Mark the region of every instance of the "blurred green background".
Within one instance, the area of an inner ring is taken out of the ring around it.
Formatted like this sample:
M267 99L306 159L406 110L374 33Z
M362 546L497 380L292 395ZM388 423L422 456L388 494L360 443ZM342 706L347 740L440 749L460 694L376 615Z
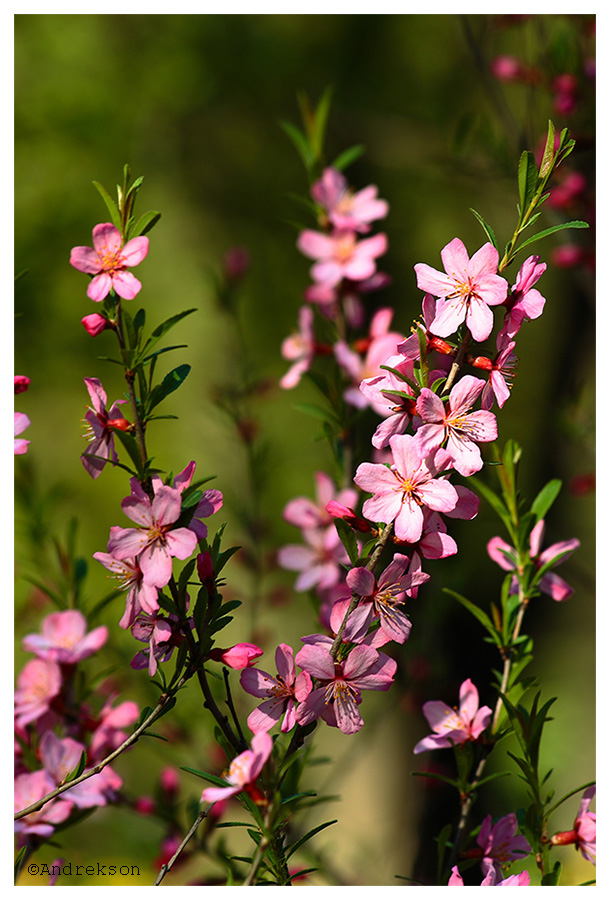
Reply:
M314 224L289 195L308 193L305 171L279 122L298 122L297 92L304 90L315 103L329 85L334 89L326 144L329 161L350 145L364 143L367 152L346 173L357 189L374 182L391 207L383 226L391 248L380 264L394 278L391 288L370 297L370 306L393 305L396 329L406 332L421 309L412 266L419 261L438 266L441 247L458 235L472 254L486 239L468 207L477 208L503 242L515 226L516 172L520 152L538 146L551 116L558 127L569 126L578 146L568 164L589 178L588 198L593 197L594 87L583 73L593 53L593 16L292 15L19 15L15 16L15 272L28 271L16 284L15 372L31 377L31 387L15 404L31 418L29 453L17 459L17 667L27 660L19 642L50 610L23 576L49 573L49 533L64 535L71 517L79 517L79 553L86 559L106 546L110 524L126 524L118 506L128 490L124 472L109 469L94 483L78 461L84 446L80 421L88 403L83 377L100 377L111 401L123 394L120 368L96 359L114 351L109 332L90 339L79 320L96 309L86 296L86 278L68 264L71 246L90 243L92 226L109 217L91 181L99 181L113 193L125 163L146 180L135 211L160 210L147 258L136 272L144 286L132 309L144 304L151 327L186 307L199 309L172 332L170 342L189 344L166 360L192 364L190 377L163 410L180 418L151 425L149 439L158 467L177 472L192 458L224 493L228 543L245 547L228 568L229 592L245 602L232 628L232 640L258 639L269 650L315 629L306 597L287 593L294 577L273 567L273 549L299 537L280 515L288 499L313 492L313 471L329 468L329 455L314 420L295 410L295 403L316 398L309 384L283 393L276 383L288 366L279 353L282 339L294 329L310 265L297 251L295 222ZM414 604L412 637L401 651L401 676L391 695L366 697L365 728L357 739L330 732L318 737L321 752L336 755L339 765L317 776L322 791L343 796L326 810L340 821L317 841L330 866L309 883L395 884L395 874L429 877L419 849L453 815L453 797L409 774L423 765L410 750L426 730L420 703L436 698L455 703L460 682L471 676L489 703L488 668L498 664L476 624L441 592L446 585L484 604L497 595L502 577L484 551L499 525L483 505L478 519L450 527L460 546L459 557L426 567L434 577ZM547 542L578 536L582 547L559 571L577 590L564 606L542 596L528 615L544 697L559 696L543 753L559 795L594 777L594 493L567 489L574 479L594 471L594 298L592 268L550 266L539 285L548 302L543 317L521 329L517 348L521 361L511 400L500 415L500 441L512 437L522 445L521 490L530 501L547 480L558 476L567 485L547 521ZM212 767L200 703L194 688L175 711L175 740L134 749L118 766L131 796L152 793L160 764ZM140 865L148 884L162 829L123 808L100 811L78 829L79 862L96 850ZM244 372L263 386L241 409L256 438L249 445L215 401L239 384ZM236 291L238 328L222 291L224 253L236 245L245 248L252 264ZM511 53L543 74L538 85L501 84L488 73L491 58ZM579 104L567 118L552 108L552 78L567 71L579 78ZM111 635L108 661L113 663L134 653L134 640L118 628L122 598L103 610ZM112 674L123 699L154 700L146 675L121 669ZM515 801L501 780L481 798L480 815L509 813ZM592 232L555 235L532 249L544 258L567 240L592 253ZM92 562L86 588L90 607L107 589L106 572ZM569 847L563 853L575 883L592 874ZM590 216L590 208L544 213L542 224ZM202 784L183 774L184 794L198 795ZM248 446L266 450L248 475ZM556 826L568 829L575 805Z

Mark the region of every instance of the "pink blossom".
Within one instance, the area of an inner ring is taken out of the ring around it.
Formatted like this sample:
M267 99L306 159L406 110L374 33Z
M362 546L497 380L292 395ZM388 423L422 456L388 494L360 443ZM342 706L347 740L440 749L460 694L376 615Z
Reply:
M365 689L387 691L392 683L397 666L396 661L368 646L361 644L355 647L344 662L335 662L328 649L318 644L312 643L305 646L296 654L295 662L322 685L314 689L297 708L296 719L299 724L306 725L321 716L329 725L338 728L346 734L351 734L360 730L364 724L358 709L361 699L361 691Z
M31 424L27 415L20 412L14 412L14 455L22 455L26 453L30 441L25 439L19 438L17 436L24 432Z
M526 75L526 71L521 61L515 57L507 55L501 55L496 57L491 61L490 68L492 73L499 81L510 82L524 80Z
M463 744L467 741L475 741L488 725L491 718L492 710L486 706L479 708L479 694L471 680L467 679L460 687L460 703L459 710L450 707L441 701L429 701L423 705L423 711L434 733L418 742L413 751L415 753Z
M132 701L125 701L112 709L113 698L110 698L105 704L100 713L99 722L92 735L89 750L89 762L93 764L102 759L107 753L111 752L124 742L128 736L124 729L137 721L140 714L137 704Z
M327 588L336 584L341 578L341 564L348 562L348 556L334 526L321 530L308 529L303 533L306 544L290 544L280 548L277 554L277 560L280 566L289 570L301 572L294 585L295 591L305 591L315 586L319 589Z
M103 300L112 289L123 299L132 300L141 289L141 283L126 269L140 264L148 253L149 241L146 236L139 236L129 241L125 246L121 247L121 235L117 228L109 223L95 225L93 232L93 248L82 246L74 247L71 252L70 262L77 270L95 276L90 282L87 291L89 298L97 302Z
M139 613L143 611L153 615L159 608L157 588L144 582L143 573L136 558L117 559L109 553L97 552L92 556L110 571L120 582L120 588L127 591L125 611L119 623L120 627L126 629L132 624ZM119 526L111 526L111 535L114 528Z
M525 260L518 273L515 282L505 303L507 310L499 337L512 338L517 334L523 322L537 318L542 314L546 300L534 286L546 270L546 263L540 263L540 256L532 255Z
M312 308L304 305L300 308L298 318L299 328L298 332L284 339L281 349L282 356L293 363L289 369L280 380L280 386L285 389L291 389L298 384L302 376L310 367L314 357L316 347L314 325L314 316Z
M170 528L181 515L180 491L167 485L161 485L156 491L152 502L144 492L136 479L131 478L132 495L122 501L122 508L127 516L138 524L137 528L126 529L115 526L111 531L107 549L116 559L128 559L137 557L145 583L160 588L169 582L172 572L172 557L186 560L193 552L197 544L197 534L189 527Z
M344 398L351 404L361 409L368 405L368 397L359 389L362 380L383 374L380 366L386 363L389 357L395 354L398 343L403 341L404 337L401 333L388 331L394 314L392 308L383 308L376 311L371 320L368 339L365 340L366 354L363 359L358 353L351 349L345 341L338 341L334 346L335 357L340 366L344 369L353 382L344 392ZM380 414L384 414L386 408L384 403Z
M30 385L30 378L26 376L14 376L14 395L27 391Z
M502 876L502 870L508 867L514 860L528 856L533 851L527 840L517 833L517 819L515 813L510 813L499 820L492 826L491 814L487 816L481 826L477 839L477 843L482 853L482 865L484 873L490 864L495 870L498 877Z
M240 684L247 693L260 698L268 698L248 716L247 723L252 733L267 732L283 717L280 731L284 733L292 730L296 723L296 702L302 702L313 688L309 673L303 672L296 674L292 648L282 642L276 650L275 659L278 674L275 677L264 671L254 668L243 669L240 678Z
M130 424L121 415L120 405L127 401L117 399L108 412L106 408L107 396L100 380L96 378L84 378L85 384L89 393L93 406L89 407L84 420L87 426L85 435L89 442L89 449L80 457L85 470L95 479L100 475L107 461L111 461L114 465L119 460L114 448L113 426L123 429Z
M489 379L481 394L481 405L483 410L490 410L493 405L494 397L501 409L509 397L512 386L512 380L518 359L514 352L515 342L509 339L500 333L497 339L497 348L498 352L494 360L491 364Z
M446 448L453 460L453 466L462 475L469 476L480 470L483 465L478 443L492 441L497 438L497 424L495 415L489 411L481 410L470 412L472 406L485 386L485 381L466 374L452 388L449 397L447 411L439 396L426 387L422 389L416 405L417 411L425 424L417 431L416 439L424 456L436 451L447 440Z
M82 325L90 336L96 336L105 330L111 327L109 320L97 313L93 313L82 318L81 321Z
M440 251L445 273L440 272L425 264L415 264L418 288L446 301L437 307L437 312L431 327L432 332L442 337L452 334L465 321L475 340L480 341L486 340L493 328L493 314L489 307L503 303L507 297L508 283L497 273L499 254L491 243L484 244L470 260L467 251L461 240L455 238Z
M334 501L351 508L357 503L358 493L352 487L337 492L333 479L325 472L315 472L316 496L315 501L307 497L297 497L292 500L284 507L283 514L284 519L291 524L304 530L311 529L324 529L333 524L333 516L327 509L328 504Z
M359 389L373 409L385 418L378 426L372 439L373 446L378 449L388 446L390 437L395 434L402 434L408 429L415 412L415 398L412 387L399 375L384 368L377 375L363 379L360 383ZM396 353L385 359L383 365L395 370L410 379L414 381L414 361Z
M214 654L218 654L221 660L229 667L236 670L242 670L253 665L255 660L263 655L263 650L255 644L249 643L239 643L226 650L222 650L214 649L210 655L213 659L217 658Z
M25 835L32 834L48 839L54 831L54 826L66 820L72 812L73 804L68 799L55 798L47 803L41 809L15 821L15 832ZM43 769L30 773L22 773L16 777L14 785L14 809L15 813L40 800L57 786Z
M321 178L312 185L311 192L312 196L317 203L324 208L332 225L338 229L349 229L360 232L368 232L370 228L370 222L385 217L388 211L388 205L386 201L377 199L377 187L372 185L355 193L348 189L347 181L340 171L328 166L322 173Z
M158 612L151 614L141 612L131 626L132 635L136 640L148 643L148 649L135 654L130 664L132 668L137 670L147 668L150 676L154 676L157 670L159 662L165 662L170 659L175 648L181 644L184 639L181 626L177 616L171 613Z
M422 572L418 555L414 553L414 569L407 571L409 564L409 558L401 554L395 554L392 561L376 580L372 572L363 567L352 568L348 573L346 579L348 587L362 599L349 617L342 635L343 640L358 643L366 636L374 618L378 619L380 629L388 640L393 640L401 644L408 639L411 628L411 622L401 608L407 596L412 596L418 586L428 581L430 576ZM330 619L330 625L334 632L338 632L352 597L335 604Z
M223 496L221 491L216 489L208 489L203 491L192 514L192 518L187 527L196 534L198 541L206 538L208 533L207 526L199 520L208 517L221 509L223 505ZM196 461L191 461L179 474L174 477L172 487L182 495L189 488L196 468ZM155 497L160 488L164 487L164 483L158 475L153 475L152 481ZM138 494L138 484L131 488L140 496L147 496L140 490Z
M550 843L554 845L563 845L574 844L576 850L580 851L586 860L596 865L596 814L589 812L590 804L596 792L596 786L593 785L585 791L581 800L574 823L573 829L569 831L559 832L550 837Z
M578 538L553 544L541 553L541 546L544 533L544 521L542 518L534 527L530 535L530 555L538 570L554 560L553 565L557 565L567 559L572 552L580 546ZM499 537L494 537L487 543L487 551L492 560L506 571L516 571L518 562L516 550ZM573 589L560 577L548 570L542 577L538 583L540 591L550 596L556 601L560 602L569 599L573 593ZM510 590L512 594L518 592L518 580L514 575Z
M50 660L34 659L27 663L19 675L17 681L18 687L15 693L16 726L21 727L43 716L49 709L52 701L60 692L62 680L61 671L56 662Z
M311 274L314 281L331 288L345 278L355 281L367 279L374 274L376 267L375 259L387 251L387 237L383 233L358 241L355 233L351 230L341 229L330 235L310 230L302 231L296 244L303 254L317 261L312 267Z
M42 621L42 634L29 634L23 640L23 649L36 654L39 658L66 664L75 664L92 655L106 642L108 635L107 626L100 626L86 634L87 623L83 614L79 610L73 609L50 614Z
M395 533L398 539L412 544L420 539L423 527L423 511L426 507L440 512L452 510L458 502L458 495L454 486L444 479L436 477L452 465L452 458L445 450L438 450L433 454L423 457L415 435L395 435L390 438L390 445L394 462L390 469L383 464L363 463L358 467L354 481L362 490L373 493L373 497L366 500L363 506L363 514L372 521L388 523L394 521Z
M75 770L85 749L84 745L69 737L61 739L52 731L45 731L40 743L40 755L45 771L52 777L55 786L63 783L71 772ZM121 778L109 767L105 767L103 771L91 777L65 792L64 796L80 809L107 805L108 801L113 799L123 783Z
M210 787L203 790L200 802L211 803L231 797L244 791L251 792L258 797L258 793L255 789L255 783L272 751L273 745L272 738L265 732L256 733L251 742L251 748L240 754L232 760L228 772L222 775L230 786L225 788L217 787Z
M172 766L166 766L159 772L159 783L162 790L165 794L174 795L178 793L180 782L178 770Z
M530 878L529 874L526 870L516 875L509 876L505 879L497 880L497 876L493 866L488 866L485 876L480 886L530 886ZM452 874L449 879L448 886L465 886L462 877L459 873L458 866L452 867Z

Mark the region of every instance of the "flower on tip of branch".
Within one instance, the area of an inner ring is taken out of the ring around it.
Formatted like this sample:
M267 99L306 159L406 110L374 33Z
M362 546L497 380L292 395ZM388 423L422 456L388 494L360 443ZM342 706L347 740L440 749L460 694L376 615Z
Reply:
M460 686L459 701L459 709L451 708L442 701L428 701L423 706L423 712L434 732L417 743L413 752L417 754L429 750L449 747L476 740L487 727L491 718L492 710L486 706L479 708L479 697L477 689L469 678Z
M120 233L116 227L110 223L103 223L95 226L93 230L93 248L79 245L71 250L70 264L78 270L94 276L90 282L86 292L89 298L96 302L102 301L112 289L123 299L132 300L141 290L141 283L128 269L141 263L148 253L149 239L144 236L135 237L123 246Z

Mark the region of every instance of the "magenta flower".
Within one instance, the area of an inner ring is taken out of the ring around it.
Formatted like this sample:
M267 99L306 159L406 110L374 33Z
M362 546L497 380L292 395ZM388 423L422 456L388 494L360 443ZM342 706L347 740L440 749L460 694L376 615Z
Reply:
M509 876L505 879L497 880L497 876L493 866L489 865L480 886L530 886L530 878L529 873L525 870L518 874ZM448 886L465 886L457 866L454 866L448 882Z
M255 783L272 751L273 745L272 738L265 732L256 733L251 742L251 749L244 751L232 760L228 772L223 775L229 786L225 788L217 787L210 787L203 790L200 802L213 803L219 800L223 800L240 793L246 791L259 798L260 794L256 788Z
M345 341L338 341L334 346L334 353L337 361L353 382L344 392L344 397L347 402L359 408L365 408L369 401L365 393L360 391L361 381L384 374L380 366L387 363L388 358L396 354L396 346L405 338L401 333L388 331L394 314L391 308L383 308L376 311L371 320L368 338L360 342L365 353L364 359L358 353L351 349ZM385 414L385 403L379 411L381 415Z
M314 316L312 308L304 305L300 308L298 316L299 329L297 333L291 335L282 342L281 351L283 358L292 361L292 365L280 380L280 386L285 389L291 389L299 383L303 374L310 368L315 352L316 347L314 325Z
M296 655L295 662L322 685L314 689L297 708L296 719L299 724L306 725L321 716L329 725L338 728L346 734L351 734L360 730L364 723L358 709L361 699L361 691L365 689L387 691L392 683L397 666L396 661L368 646L361 644L355 647L343 663L336 663L327 648L318 644L306 644Z
M277 560L280 566L289 570L301 572L294 585L295 591L305 591L316 586L320 589L331 587L340 581L342 572L341 565L348 562L348 556L335 528L334 525L322 530L307 529L303 534L306 544L290 544L278 549Z
M14 395L27 391L30 385L30 378L27 376L14 376Z
M394 463L390 468L382 464L362 463L358 468L353 481L363 490L373 493L373 497L366 500L363 506L363 514L372 521L388 523L394 521L395 533L398 539L411 543L418 541L422 535L424 509L429 508L440 512L452 510L458 502L458 495L454 486L444 479L436 477L452 465L452 458L446 451L440 450L426 457L422 454L416 437L411 435L394 435L389 439Z
M109 698L100 712L98 724L92 735L88 756L91 764L101 760L106 755L114 750L124 742L128 736L124 729L133 724L139 719L140 712L136 703L132 701L125 701L112 709L113 698Z
M459 380L450 391L447 411L439 396L428 388L423 388L417 401L416 408L424 423L417 431L416 439L424 456L437 451L446 439L446 448L453 460L453 467L461 474L467 477L480 470L483 465L478 443L492 441L497 438L497 422L494 414L485 410L469 411L485 386L485 382L470 375L466 375Z
M42 809L29 814L21 819L16 820L14 826L15 832L25 835L37 835L43 838L49 838L54 830L54 826L66 820L72 812L73 803L66 799L56 798L44 805ZM14 809L15 813L40 800L54 789L56 785L45 770L40 770L30 773L22 773L15 778L14 787Z
M37 655L39 659L49 660L65 664L75 664L92 655L106 642L108 635L107 626L100 626L86 634L87 625L85 617L79 610L70 609L48 615L42 622L42 634L28 634L23 641L24 649Z
M166 485L159 486L152 502L142 489L137 480L133 477L130 481L132 495L124 499L121 505L126 515L138 524L137 528L125 529L116 526L112 528L108 545L108 552L117 559L128 559L137 557L145 583L158 588L164 587L170 580L172 572L172 557L186 560L193 552L197 544L197 534L190 528L180 527L172 529L172 525L179 519L181 511L181 491Z
M429 701L423 705L423 712L434 732L417 743L413 752L417 754L427 750L431 750L453 746L476 740L488 725L493 711L485 705L479 709L479 694L471 680L467 679L460 687L460 703L459 710L450 707L441 701Z
M443 248L440 255L446 272L440 272L425 264L415 264L418 288L446 301L439 305L430 330L441 337L445 337L455 332L464 321L477 342L487 339L493 328L493 314L489 307L504 303L509 288L506 280L497 274L499 258L498 252L491 243L484 244L470 260L467 251L462 241L456 238Z
M501 409L509 397L516 366L518 362L518 358L514 352L515 342L500 334L497 338L497 355L492 363L488 381L481 394L481 405L483 410L490 410L493 405L494 397Z
M596 792L596 786L594 785L584 791L572 830L554 834L550 839L550 843L554 845L563 845L574 844L576 850L580 851L586 860L596 865L596 814L589 812L590 804Z
M17 437L22 433L31 425L30 420L26 414L19 412L14 412L14 455L21 455L26 453L29 442L31 441Z
M95 302L102 301L112 289L123 299L132 300L141 289L141 283L127 269L140 264L148 253L149 241L146 236L139 236L129 241L125 246L121 247L121 235L117 228L109 223L95 225L93 232L93 247L79 246L72 249L69 263L80 271L95 276L88 285L87 294Z
M108 411L106 408L107 396L99 378L84 378L85 384L89 393L93 406L89 407L85 416L86 430L85 435L89 442L89 447L86 453L80 456L83 466L93 479L97 478L101 473L107 461L111 461L113 465L119 460L114 447L113 427L118 427L123 430L130 425L121 415L120 405L125 404L127 400L117 400Z
M355 193L348 189L347 181L340 171L328 166L322 173L321 178L312 185L311 192L312 196L317 203L324 208L329 220L336 229L349 229L360 232L368 232L370 228L370 222L385 217L388 211L388 205L386 201L377 199L377 187L372 185Z
M542 518L531 531L530 538L530 555L538 570L554 560L554 565L558 565L570 556L572 552L580 546L578 538L553 544L541 552L541 546L544 533L544 522ZM517 571L517 553L515 549L499 537L494 537L487 543L487 551L492 560L506 571ZM573 589L560 577L548 570L542 577L537 585L540 591L550 596L556 601L560 602L569 599L573 593ZM510 590L512 594L518 592L518 580L514 575Z
M268 698L248 716L247 725L254 734L268 731L283 717L281 728L282 733L290 731L296 725L296 703L304 701L312 688L311 678L307 672L296 673L292 647L281 642L276 650L275 659L278 673L275 677L264 671L254 668L247 668L242 671L240 678L240 684L247 693L260 698Z
M40 756L45 770L53 780L55 785L61 784L76 767L85 748L83 744L69 737L61 739L52 731L46 731L40 742ZM67 791L64 796L80 809L106 805L115 795L122 785L122 780L109 766L102 771Z
M538 290L533 288L546 269L546 263L540 263L540 256L532 255L526 259L517 275L516 281L506 302L507 310L500 335L511 338L516 335L524 321L528 321L539 317L542 313L546 302Z
M299 496L288 502L283 511L283 516L286 521L303 530L327 528L333 524L333 515L327 509L328 504L334 502L350 508L356 505L359 494L352 487L337 492L333 479L326 472L315 472L316 500Z
M38 719L49 711L52 700L60 693L62 679L61 671L56 662L50 660L34 659L27 663L19 675L17 681L18 687L15 693L15 704L16 723L19 728Z
M141 611L153 614L159 609L157 588L144 582L142 570L135 558L118 559L108 553L96 552L92 556L110 571L120 582L120 588L127 591L125 612L119 623L120 627L126 629L132 624ZM114 528L119 526L111 526L111 535Z
M527 840L517 833L517 819L515 814L511 813L503 817L492 826L491 814L487 816L481 826L477 839L477 843L482 853L482 866L484 873L490 865L494 868L497 876L501 877L503 869L507 868L514 860L528 856L533 851Z
M361 596L361 601L349 617L342 635L343 640L359 643L366 637L370 626L375 618L379 620L379 628L387 639L402 644L408 639L411 628L411 622L401 608L407 595L411 596L416 588L429 580L429 576L420 569L406 571L409 564L409 558L401 554L395 554L391 563L386 567L377 580L372 572L363 567L355 567L348 572L346 580L350 590ZM337 633L352 598L348 598L334 605L330 620L331 629ZM418 563L420 557L414 554Z
M354 231L342 229L330 235L310 230L302 231L296 244L303 254L317 261L312 267L311 274L314 281L331 288L345 278L355 281L361 281L373 275L376 269L375 259L387 251L387 237L383 233L358 241Z

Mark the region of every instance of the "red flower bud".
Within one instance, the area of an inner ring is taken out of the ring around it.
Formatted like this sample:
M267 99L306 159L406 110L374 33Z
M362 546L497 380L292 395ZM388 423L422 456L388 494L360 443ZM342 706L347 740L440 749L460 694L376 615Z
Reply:
M131 429L131 423L124 418L118 418L114 419L109 419L107 422L107 426L126 432Z

